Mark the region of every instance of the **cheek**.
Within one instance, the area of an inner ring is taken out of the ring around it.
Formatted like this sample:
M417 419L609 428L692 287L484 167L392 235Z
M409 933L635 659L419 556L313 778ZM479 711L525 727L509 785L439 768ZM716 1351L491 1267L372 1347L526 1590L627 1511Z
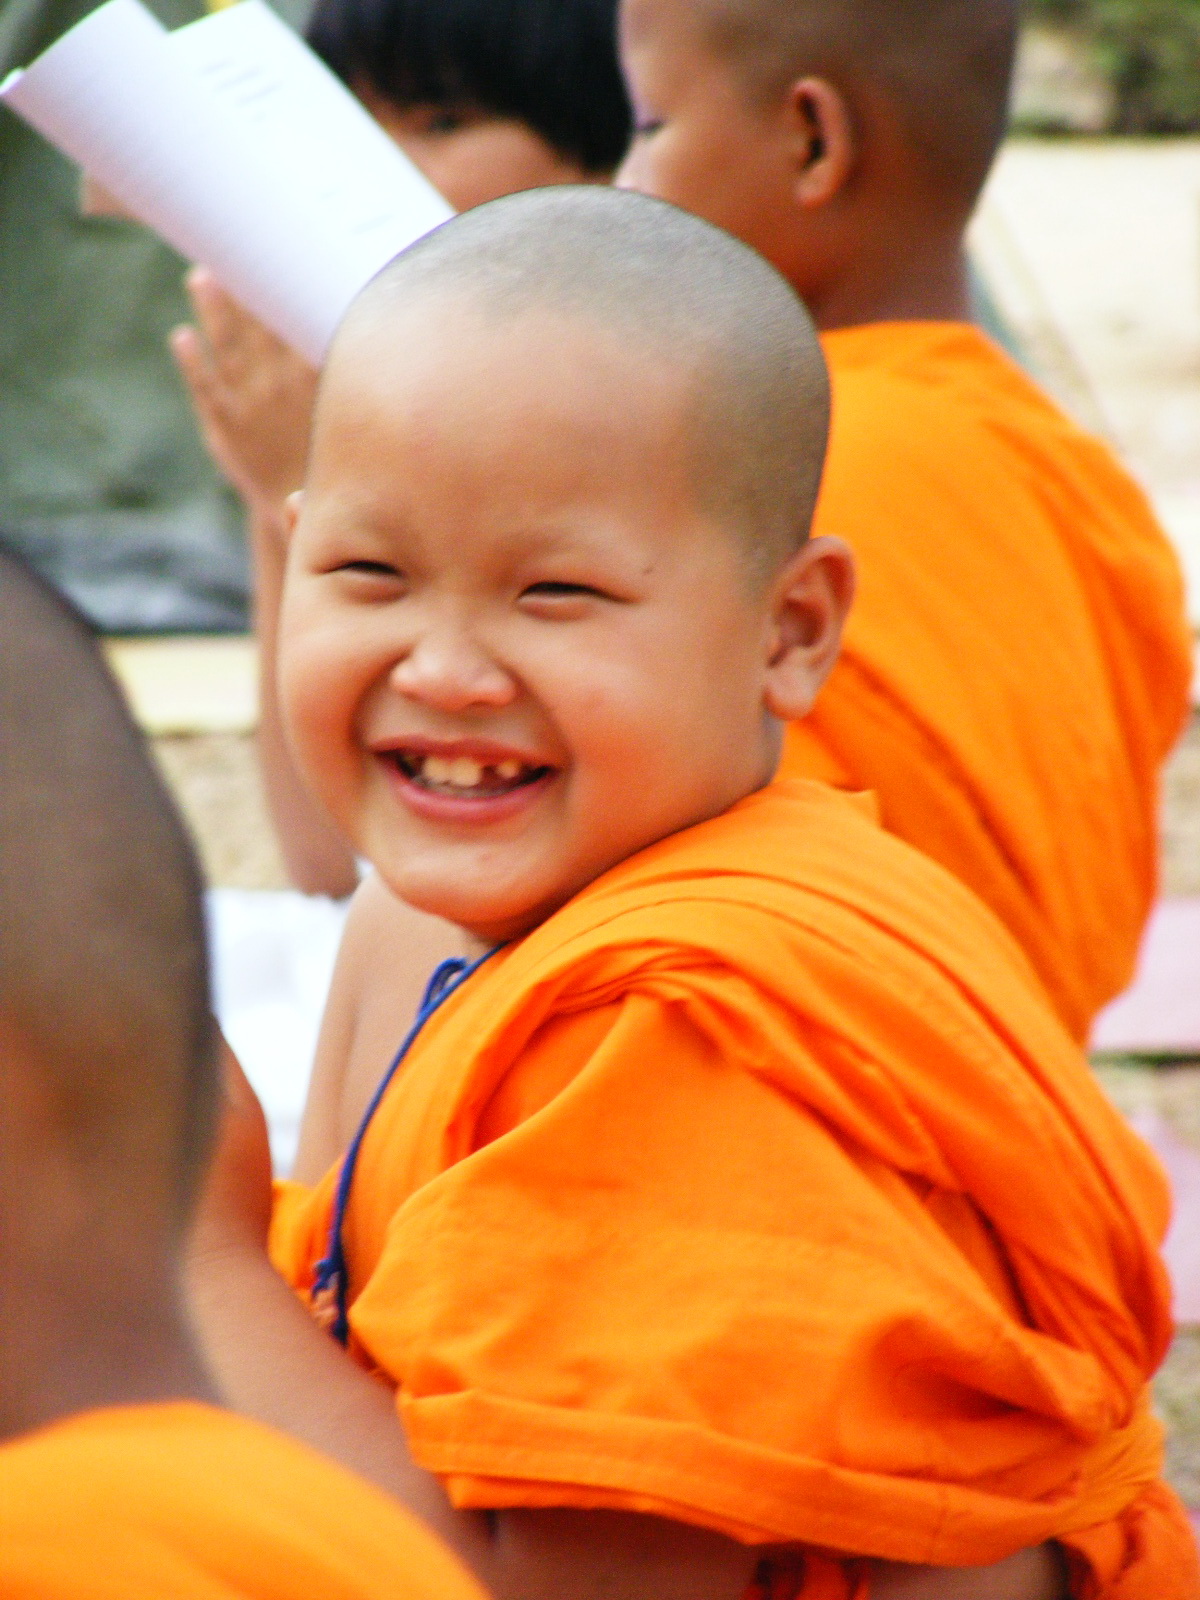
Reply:
M617 186L641 192L677 205L698 215L703 215L706 198L705 188L688 144L686 132L669 125L660 132L635 140L618 173Z
M348 642L346 629L328 621L320 623L286 618L280 641L278 680L280 709L285 732L308 779L319 792L326 795L334 779L338 788L344 782L348 768L357 764L355 725L357 709L371 681L368 663L357 659Z
M403 141L406 151L456 211L463 211L513 192L560 183L582 181L582 170L564 160L537 135L520 125L486 123L434 138Z
M554 676L555 720L568 739L576 772L577 792L595 811L592 824L605 832L616 818L647 804L653 810L670 782L676 783L690 735L689 718L680 716L678 653L664 647L659 638L628 638L624 648L606 651L603 660L591 659L590 670L580 671L578 663L565 658ZM647 787L632 794L630 781ZM690 703L694 696L685 692L683 700Z
M629 184L673 203L758 247L766 219L777 214L788 198L778 190L778 175L768 160L761 141L731 113L729 119L715 118L707 108L666 127L660 135L645 142L640 177Z
M620 184L654 196L737 234L747 202L743 194L744 178L740 162L731 159L723 131L697 127L683 118L635 145L620 172Z

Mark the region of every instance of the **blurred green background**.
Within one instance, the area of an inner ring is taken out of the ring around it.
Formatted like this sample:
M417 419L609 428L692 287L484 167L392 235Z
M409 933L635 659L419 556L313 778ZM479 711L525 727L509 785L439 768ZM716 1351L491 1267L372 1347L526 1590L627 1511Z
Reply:
M1099 125L1088 131L1138 135L1200 131L1200 0L1024 0L1027 23L1058 37L1076 54L1082 68L1095 74L1109 90ZM1018 122L1037 132L1076 131L1067 126L1056 126L1053 114L1022 115L1018 107Z

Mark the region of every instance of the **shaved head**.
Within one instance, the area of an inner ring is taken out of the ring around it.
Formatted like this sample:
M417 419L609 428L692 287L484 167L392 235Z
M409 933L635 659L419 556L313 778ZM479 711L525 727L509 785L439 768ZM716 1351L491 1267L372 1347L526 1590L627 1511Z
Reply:
M181 1219L199 1174L215 1112L217 1080L209 1006L200 878L191 845L85 622L13 558L0 551L0 1070L10 1089L0 1113L0 1138L18 1140L31 1131L9 1122L21 1105L39 1105L69 1159L86 1166L101 1194L116 1195L123 1175L159 1173L154 1189Z
M1017 0L696 0L713 44L728 54L754 93L773 97L801 76L822 76L848 88L852 104L871 85L883 92L896 108L930 189L963 210L973 206L1005 130L1017 28Z
M809 316L788 283L754 251L714 226L663 202L630 192L596 187L557 187L507 196L454 218L395 258L359 295L338 333L326 368L325 385L335 384L341 363L373 359L403 360L403 339L389 340L389 327L432 298L467 303L486 319L501 323L547 312L576 319L620 340L635 355L683 371L690 385L687 450L697 496L704 510L744 540L756 571L771 574L807 537L819 485L828 430L829 394L824 360Z

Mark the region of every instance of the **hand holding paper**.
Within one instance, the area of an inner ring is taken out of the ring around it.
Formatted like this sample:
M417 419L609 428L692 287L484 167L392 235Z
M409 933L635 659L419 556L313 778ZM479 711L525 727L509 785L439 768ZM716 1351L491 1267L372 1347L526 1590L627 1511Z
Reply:
M195 311L196 325L176 328L171 337L171 349L187 383L209 454L255 516L278 523L286 497L302 483L317 375L311 365L229 297L204 268L194 268L188 277L188 290Z
M138 0L107 0L24 71L12 74L0 88L0 98L80 165L120 204L188 258L208 266L233 297L313 363L319 363L338 320L357 291L391 256L452 214L450 208L337 79L260 0L248 0L168 34Z

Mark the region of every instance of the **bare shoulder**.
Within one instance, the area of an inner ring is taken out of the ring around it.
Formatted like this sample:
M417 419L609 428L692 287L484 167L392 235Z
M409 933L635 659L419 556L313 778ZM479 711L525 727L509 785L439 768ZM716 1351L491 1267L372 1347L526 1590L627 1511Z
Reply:
M341 1079L337 1121L341 1148L349 1141L377 1084L415 1016L431 973L444 958L464 953L463 934L450 924L412 908L395 896L375 873L370 873L357 891L348 921L330 1005L333 1026L344 1043L345 1067Z
M392 893L377 873L371 872L362 882L351 904L339 960L339 974L344 1000L354 1005L358 1027L366 1026L379 1014L391 1036L397 1023L405 1027L416 1012L431 973L446 957L462 955L466 947L463 932L445 921L414 909Z
M302 1182L314 1183L343 1153L377 1084L414 1017L430 973L445 957L462 953L462 934L449 924L408 907L372 871L353 896L323 1018L305 1111L294 1175Z

